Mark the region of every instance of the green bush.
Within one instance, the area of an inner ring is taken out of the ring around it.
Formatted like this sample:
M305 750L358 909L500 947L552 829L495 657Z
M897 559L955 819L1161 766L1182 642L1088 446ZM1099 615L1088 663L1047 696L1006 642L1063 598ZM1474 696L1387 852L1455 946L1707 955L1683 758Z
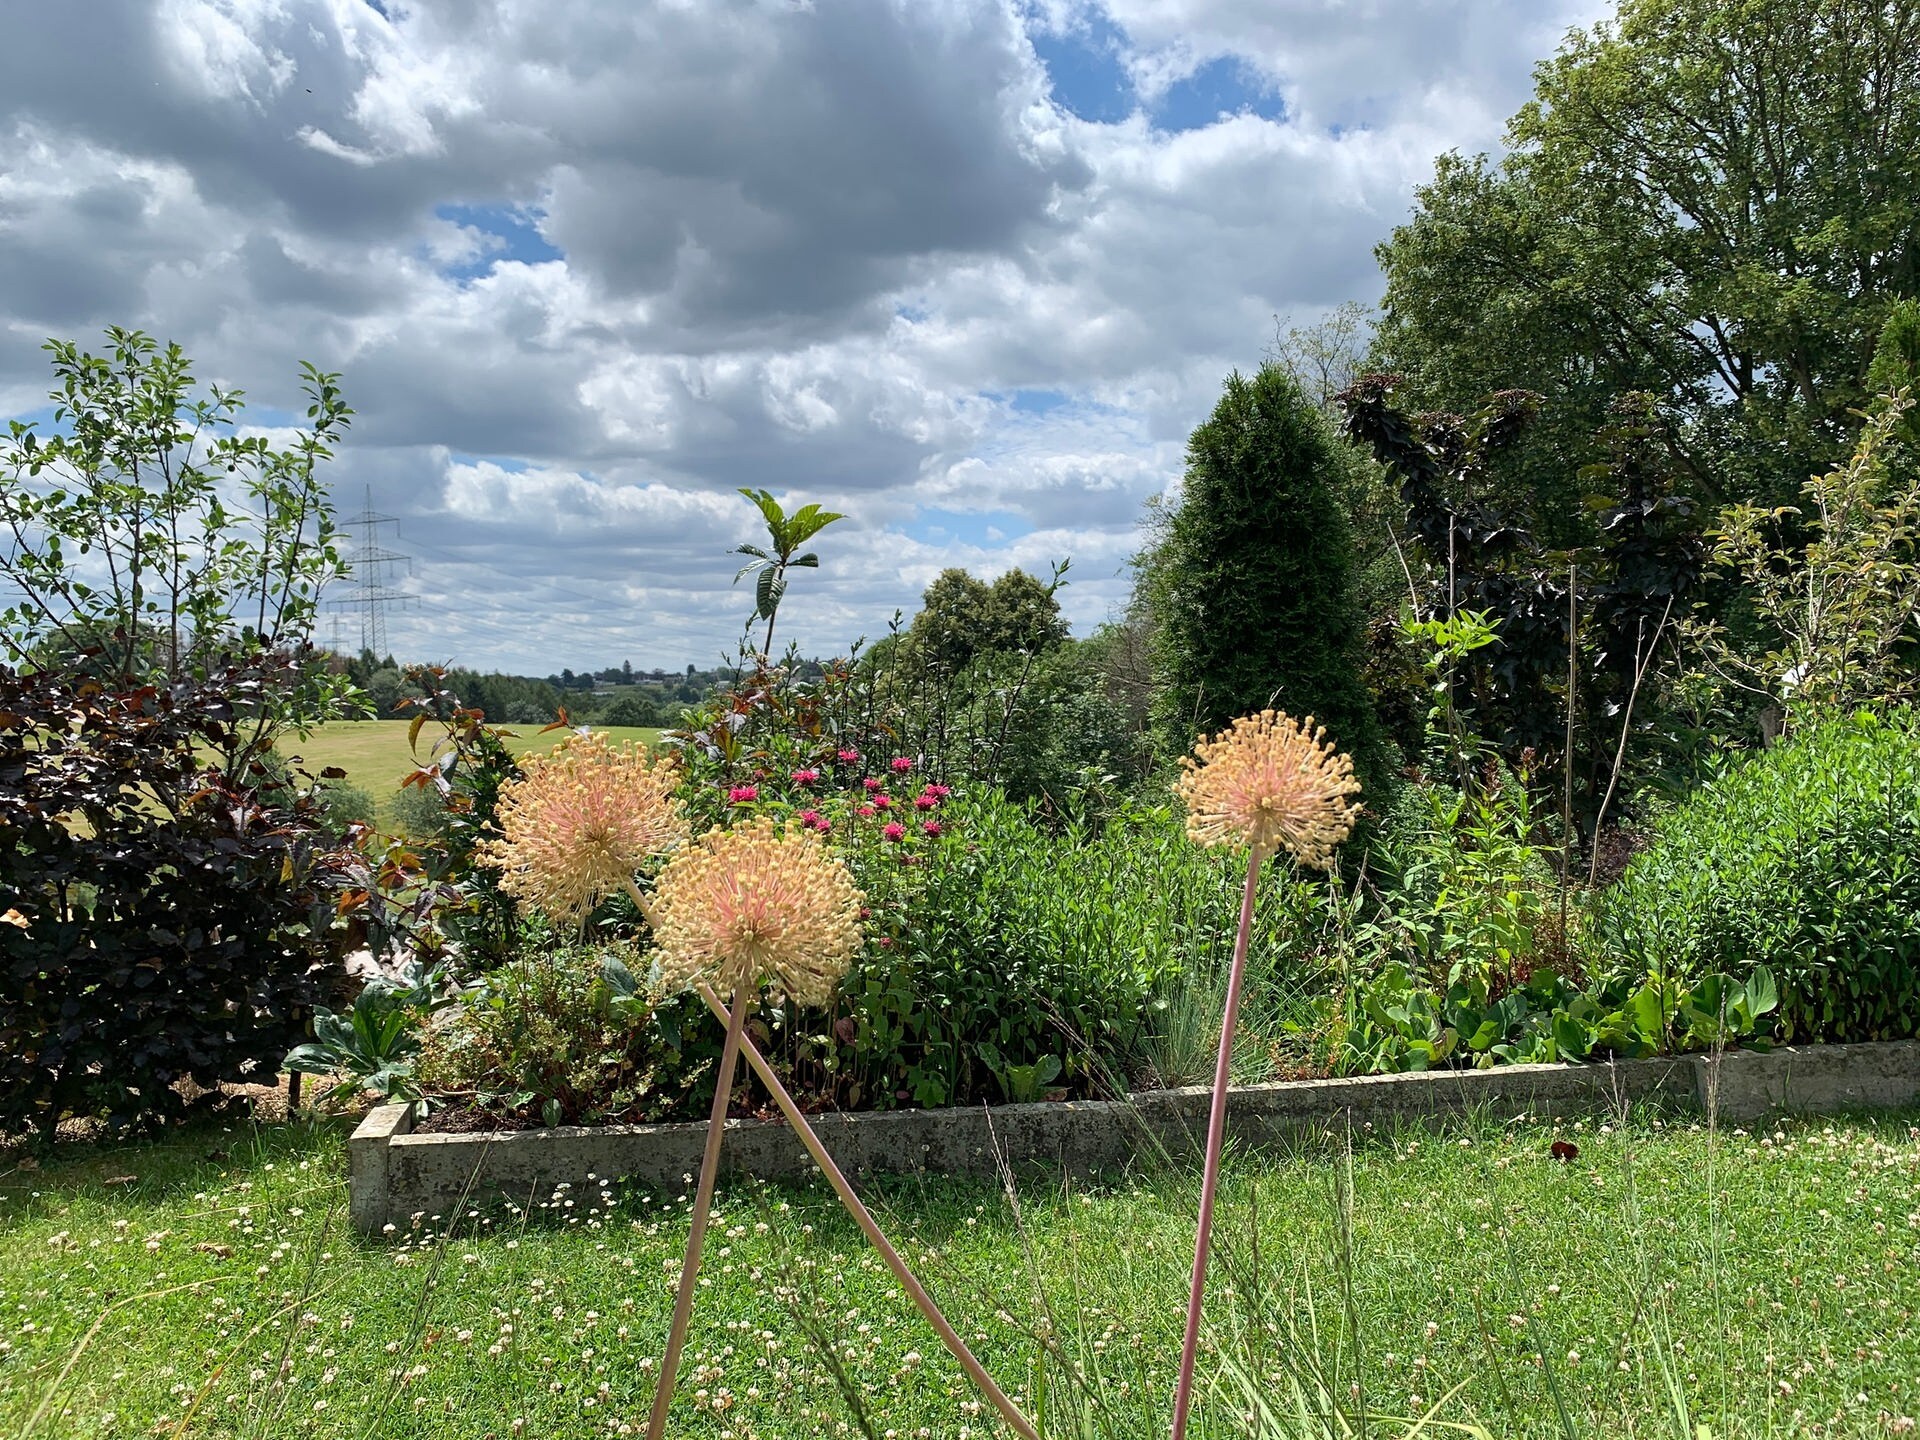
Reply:
M1909 709L1883 714L1863 712L1802 733L1698 791L1663 823L1657 838L1597 906L1593 936L1617 968L1682 978L1722 971L1740 978L1765 964L1780 987L1779 1037L1792 1040L1869 1040L1920 1035L1920 719Z
M642 1122L696 1118L709 1106L721 1032L697 998L653 996L633 972L645 966L630 954L563 949L511 961L488 973L446 1021L427 1030L416 1067L421 1091L441 1099L463 1100L504 1118L559 1124Z
M954 802L951 815L960 844L925 870L925 882L892 905L875 904L874 940L843 986L842 1102L853 1105L997 1103L1055 1089L1083 1095L1157 1070L1165 999L1185 973L1223 973L1232 949L1242 873L1234 857L1198 849L1185 838L1179 818L1168 806L1127 808L1100 827L1042 828L1026 809L984 788ZM1277 864L1269 869L1253 948L1260 972L1295 976L1312 963L1309 945L1300 944L1302 896L1314 893ZM881 889L861 876L871 896Z
M444 798L435 786L427 785L406 785L397 791L389 807L397 830L411 838L424 841L446 836L450 817Z
M316 787L315 797L328 827L336 833L344 833L349 825L356 823L372 826L377 820L377 801L371 791L344 781L326 781Z

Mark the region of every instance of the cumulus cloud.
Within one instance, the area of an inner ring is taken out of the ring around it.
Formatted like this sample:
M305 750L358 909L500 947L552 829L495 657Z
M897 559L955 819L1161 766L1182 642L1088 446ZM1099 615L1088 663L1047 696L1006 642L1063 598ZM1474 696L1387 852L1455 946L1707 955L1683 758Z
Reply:
M394 514L417 606L388 623L396 650L524 670L713 659L740 631L745 603L727 553L760 523L734 489L761 485L850 515L820 539L823 568L796 581L782 629L821 653L878 630L947 564L991 574L1074 556L1066 609L1083 630L1122 603L1143 500L1177 481L1186 433L1209 411L1226 370L1256 364L1274 320L1378 294L1370 249L1400 217L1438 150L1489 148L1566 26L1598 17L1593 1L1169 0L757 0L739 5L326 0L107 0L22 10L0 63L0 395L14 414L32 410L46 384L39 340L137 324L185 344L206 377L244 385L270 425L297 410L296 361L338 370L358 418L335 471L341 510Z

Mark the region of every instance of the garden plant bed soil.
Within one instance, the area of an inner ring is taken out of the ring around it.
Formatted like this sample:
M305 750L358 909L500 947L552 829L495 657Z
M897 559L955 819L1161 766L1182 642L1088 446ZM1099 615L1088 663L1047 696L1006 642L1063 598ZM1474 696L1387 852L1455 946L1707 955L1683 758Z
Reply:
M1831 1112L1908 1105L1920 1099L1920 1042L1902 1041L1572 1065L1518 1066L1236 1086L1229 1101L1229 1137L1237 1146L1262 1147L1319 1127L1417 1121L1467 1111L1506 1116L1604 1111L1633 1101L1660 1100L1736 1122L1777 1110ZM449 1213L462 1201L543 1199L558 1185L621 1178L671 1188L698 1171L706 1126L694 1123L434 1134L415 1129L413 1107L390 1104L368 1114L350 1143L352 1222L365 1234ZM847 1171L991 1175L1003 1167L1041 1166L1073 1175L1119 1173L1141 1156L1191 1157L1204 1131L1210 1091L1194 1087L1136 1094L1123 1101L1077 1101L978 1108L823 1114L813 1121L830 1154ZM724 1168L765 1178L803 1176L812 1166L800 1142L781 1120L733 1120L726 1126Z

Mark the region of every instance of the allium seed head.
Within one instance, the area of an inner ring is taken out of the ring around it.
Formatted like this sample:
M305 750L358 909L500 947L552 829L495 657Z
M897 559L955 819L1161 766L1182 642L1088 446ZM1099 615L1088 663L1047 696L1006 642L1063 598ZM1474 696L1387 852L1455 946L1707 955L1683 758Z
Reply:
M845 865L814 831L791 827L781 832L764 816L745 826L711 831L675 856L659 875L653 898L654 933L664 980L671 986L711 980L722 993L756 990L764 984L804 1005L825 1006L859 949L862 897Z
M1235 720L1228 729L1197 744L1194 757L1185 759L1175 788L1188 813L1187 833L1198 844L1247 846L1263 857L1283 847L1302 864L1330 869L1334 850L1351 832L1359 806L1354 798L1360 790L1348 756L1335 750L1311 716L1303 723L1271 710Z
M686 841L690 829L673 791L679 779L676 761L631 745L614 748L603 733L571 737L549 754L522 760L522 778L503 787L497 816L502 835L479 846L478 859L502 871L501 888L560 922L578 922L608 893L627 888L646 861Z

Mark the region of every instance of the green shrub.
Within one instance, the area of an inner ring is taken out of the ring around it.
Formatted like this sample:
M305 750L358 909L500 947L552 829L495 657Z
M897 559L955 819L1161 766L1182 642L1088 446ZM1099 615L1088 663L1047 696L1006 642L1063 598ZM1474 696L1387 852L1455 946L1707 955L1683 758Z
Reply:
M646 967L630 953L561 949L508 962L489 973L450 1017L427 1031L416 1067L421 1092L444 1099L465 1099L484 1111L553 1125L691 1119L704 1114L712 1096L713 1071L722 1032L695 997L657 998L634 975Z
M327 781L316 787L315 796L328 827L336 833L344 833L351 824L358 823L371 826L376 822L378 807L376 799L370 790L344 781Z
M616 698L600 716L597 723L606 727L658 727L662 722L660 708L653 699L642 694L631 694Z
M404 786L396 792L389 807L396 830L415 840L427 840L446 836L450 818L445 800L436 787L427 784Z
M1593 937L1619 968L1686 978L1721 971L1740 978L1763 964L1778 978L1780 1038L1795 1040L1867 1040L1920 1035L1920 721L1910 709L1882 714L1863 712L1802 733L1698 791L1663 823L1656 840L1598 905Z
M871 944L843 987L842 1101L851 1105L946 1104L1019 1099L1049 1073L1040 1090L1088 1093L1156 1070L1163 1011L1182 974L1223 972L1232 948L1242 873L1235 858L1193 846L1169 806L1126 808L1098 829L1078 824L1051 831L996 791L982 789L952 803L959 845L924 870L924 883L892 903L876 903ZM1269 869L1253 950L1261 974L1297 975L1313 961L1301 939L1303 897L1315 893L1278 864ZM882 889L861 875L871 897Z

